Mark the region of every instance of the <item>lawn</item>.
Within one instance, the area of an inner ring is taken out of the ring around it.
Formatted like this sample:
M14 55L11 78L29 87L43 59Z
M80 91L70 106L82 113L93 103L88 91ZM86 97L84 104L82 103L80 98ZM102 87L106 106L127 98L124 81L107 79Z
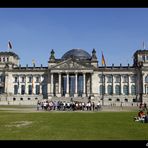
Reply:
M144 123L134 122L133 117L138 113L136 112L79 112L29 112L29 113L5 111L0 111L0 140L148 140L148 124Z

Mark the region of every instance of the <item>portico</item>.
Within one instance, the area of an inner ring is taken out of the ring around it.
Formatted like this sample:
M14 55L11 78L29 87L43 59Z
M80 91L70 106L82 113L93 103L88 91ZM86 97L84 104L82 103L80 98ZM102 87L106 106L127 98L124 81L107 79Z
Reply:
M85 71L80 72L76 71L66 71L56 72L54 71L50 72L50 88L49 96L66 97L86 97L90 95L91 93L91 75L92 71L93 70L85 72Z

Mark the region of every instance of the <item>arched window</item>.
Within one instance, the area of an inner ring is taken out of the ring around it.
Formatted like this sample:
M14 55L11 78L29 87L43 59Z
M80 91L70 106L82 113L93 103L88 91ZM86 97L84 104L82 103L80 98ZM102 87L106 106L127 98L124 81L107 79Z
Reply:
M36 85L36 93L37 95L40 94L40 86L38 85Z
M18 94L18 85L14 85L14 94Z
M115 77L115 81L116 83L120 83L120 76L119 75Z
M123 82L126 83L128 82L128 75L124 75L123 78Z
M32 93L32 85L29 85L28 88L28 94L31 95Z
M108 83L112 83L112 75L109 75L107 78L108 82L107 80Z
M145 79L145 83L148 83L148 76L146 76Z
M129 94L128 87L129 86L125 85L123 87L123 92L126 96L127 95Z
M102 76L101 74L99 77L100 81L98 82L103 83L105 79L104 75Z
M136 81L136 75L133 75L129 78L131 78L131 83L135 83Z
M21 93L22 95L25 94L25 85L21 85Z
M114 94L113 93L112 85L108 85L108 94L110 95Z
M116 95L120 95L121 90L120 89L120 85L116 85L115 88L115 93Z
M136 95L136 87L137 86L133 85L131 87L131 93L132 95Z

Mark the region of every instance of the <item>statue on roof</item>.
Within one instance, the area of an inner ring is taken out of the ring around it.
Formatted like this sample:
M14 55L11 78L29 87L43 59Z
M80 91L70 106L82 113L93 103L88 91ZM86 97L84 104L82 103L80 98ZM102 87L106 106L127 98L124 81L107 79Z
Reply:
M91 60L92 59L95 59L96 61L97 57L96 55L96 51L93 47L92 56Z
M50 53L50 60L55 60L55 54L54 56L55 53L53 49L52 49Z

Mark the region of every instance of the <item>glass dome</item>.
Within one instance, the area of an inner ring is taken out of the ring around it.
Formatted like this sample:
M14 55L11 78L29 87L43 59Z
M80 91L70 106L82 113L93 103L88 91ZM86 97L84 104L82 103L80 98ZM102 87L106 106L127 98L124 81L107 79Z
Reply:
M67 59L71 57L72 58L83 60L91 59L91 57L89 53L81 49L73 49L71 50L70 50L63 55L62 58L63 59Z

